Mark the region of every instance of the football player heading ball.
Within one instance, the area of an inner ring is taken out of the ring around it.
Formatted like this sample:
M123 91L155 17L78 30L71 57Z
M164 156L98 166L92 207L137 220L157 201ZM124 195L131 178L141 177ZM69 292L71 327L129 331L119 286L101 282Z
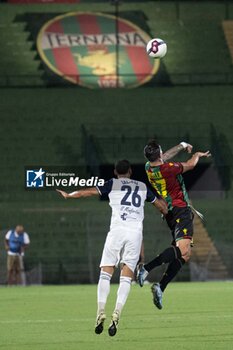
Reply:
M186 150L190 153L193 147L189 143L183 142L164 153L160 145L154 140L150 140L144 149L144 155L148 161L145 166L145 169L150 183L165 200L168 205L168 213L165 217L167 224L171 231L173 241L171 246L166 249L154 259L148 263L139 267L137 276L140 286L142 287L147 276L151 270L165 263L168 263L168 267L160 282L152 285L153 302L157 308L162 309L162 296L165 289L168 284L177 274L183 265L190 259L191 253L191 244L193 233L193 213L189 201L188 195L186 190L182 173L193 169L197 164L200 158L205 157L211 157L210 151L204 152L195 152L187 162L166 162L182 150Z

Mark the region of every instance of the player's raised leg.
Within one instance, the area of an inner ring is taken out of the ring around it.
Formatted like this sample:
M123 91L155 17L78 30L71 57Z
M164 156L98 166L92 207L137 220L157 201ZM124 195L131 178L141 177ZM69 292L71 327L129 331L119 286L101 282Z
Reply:
M147 276L150 271L159 266L166 263L171 263L175 260L181 258L182 254L179 247L171 246L166 249L160 254L151 261L148 263L144 265L140 265L138 270L137 277L140 286L142 287Z
M180 257L172 261L168 266L168 267L161 280L160 283L154 283L151 288L153 296L153 301L155 305L158 309L162 309L162 299L163 293L165 290L167 286L174 278L178 273L184 264L189 261L191 254L191 239L181 239L176 242L177 249L178 247L182 255Z
M178 258L168 265L167 271L165 273L160 282L160 286L163 293L165 289L170 281L172 281L184 264L189 261L189 260L191 256L191 239L181 239L176 242L176 246L180 249L181 255L182 256Z
M131 287L131 283L134 276L134 274L132 270L126 265L124 265L121 272L119 288L118 287L117 298L115 308L113 313L112 316L111 322L108 331L110 336L114 336L116 334L119 321L122 310L125 304L129 294Z
M110 266L106 266L101 268L97 291L97 301L98 305L96 322L95 331L96 334L100 334L103 332L104 326L104 322L106 318L105 309L105 307L110 290L110 282L114 271L114 267Z

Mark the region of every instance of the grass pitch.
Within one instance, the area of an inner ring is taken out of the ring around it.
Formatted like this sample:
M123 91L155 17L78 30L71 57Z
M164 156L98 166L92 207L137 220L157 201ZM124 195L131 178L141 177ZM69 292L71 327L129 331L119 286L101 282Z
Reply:
M164 297L164 309L160 311L153 306L151 297L150 286L146 285L142 288L136 285L132 286L132 290L122 315L117 335L112 338L108 336L107 329L115 301L117 286L112 286L107 309L108 319L106 323L104 333L98 335L94 335L94 326L96 310L96 286L63 286L16 288L0 288L1 301L0 320L0 349L9 350L59 350L63 349L88 350L101 350L105 349L116 350L176 350L233 349L233 282L220 282L218 283L174 283L169 286Z

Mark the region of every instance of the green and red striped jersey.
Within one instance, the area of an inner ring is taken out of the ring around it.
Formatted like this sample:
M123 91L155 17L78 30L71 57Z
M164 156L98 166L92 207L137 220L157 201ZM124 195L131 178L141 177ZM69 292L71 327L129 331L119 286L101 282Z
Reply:
M183 165L179 162L171 162L162 164L158 166L150 166L150 162L147 162L145 166L146 174L147 172L148 179L151 184L161 196L165 199L168 204L168 210L170 210L174 207L184 207L189 206L189 200L184 181L182 174L183 170Z

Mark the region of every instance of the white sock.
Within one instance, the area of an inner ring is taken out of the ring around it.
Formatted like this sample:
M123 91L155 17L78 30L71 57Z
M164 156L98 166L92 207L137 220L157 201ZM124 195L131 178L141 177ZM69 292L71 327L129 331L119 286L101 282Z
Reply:
M120 278L120 283L117 294L117 299L116 303L115 310L119 311L120 314L124 306L128 297L130 291L132 279L130 277L122 276Z
M105 307L110 290L110 282L112 275L106 272L102 271L101 271L99 279L97 291L97 295L98 309L97 314L101 313L100 312L105 310Z

